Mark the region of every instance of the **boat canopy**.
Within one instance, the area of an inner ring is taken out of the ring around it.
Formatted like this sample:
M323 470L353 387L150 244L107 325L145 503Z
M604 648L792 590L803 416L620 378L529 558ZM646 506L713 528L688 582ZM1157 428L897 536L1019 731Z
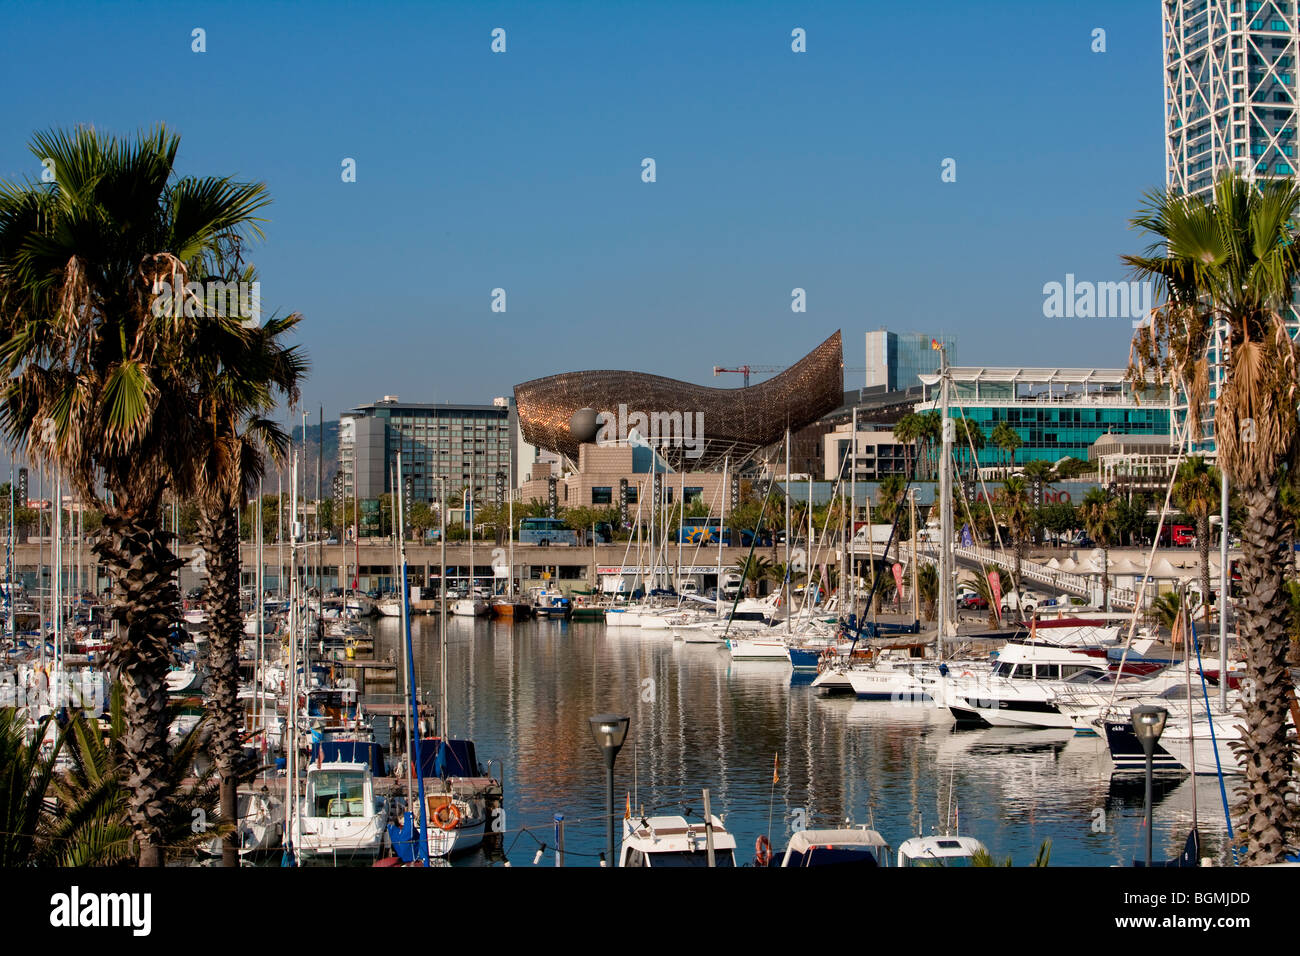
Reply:
M474 742L467 740L432 738L422 738L420 742L421 752L421 775L425 777L477 777L482 775L477 759Z
M890 848L886 840L876 831L864 828L835 829L798 831L792 836L781 865L787 867L800 867L834 865L887 866Z
M313 744L311 758L313 762L330 763L357 763L366 765L373 776L385 776L387 772L382 749L379 743L371 741L323 740Z

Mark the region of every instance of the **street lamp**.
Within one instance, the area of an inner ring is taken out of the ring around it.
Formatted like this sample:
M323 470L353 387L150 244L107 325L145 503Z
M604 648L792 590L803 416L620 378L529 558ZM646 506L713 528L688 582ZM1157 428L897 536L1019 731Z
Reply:
M607 854L608 866L616 866L614 830L614 806L613 775L615 760L624 742L630 721L630 717L606 713L593 716L589 718L593 738L603 754L606 774Z
M1146 761L1145 814L1146 838L1146 867L1150 867L1152 863L1152 815L1153 793L1153 759L1155 747L1163 732L1168 716L1166 709L1150 705L1142 705L1131 709L1131 723L1145 754Z

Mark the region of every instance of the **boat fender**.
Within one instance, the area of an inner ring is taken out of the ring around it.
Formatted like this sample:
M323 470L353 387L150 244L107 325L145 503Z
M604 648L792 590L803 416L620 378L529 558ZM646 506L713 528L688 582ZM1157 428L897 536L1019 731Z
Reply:
M766 867L770 865L772 854L770 842L766 835L759 835L756 840L755 847L755 865L761 867Z

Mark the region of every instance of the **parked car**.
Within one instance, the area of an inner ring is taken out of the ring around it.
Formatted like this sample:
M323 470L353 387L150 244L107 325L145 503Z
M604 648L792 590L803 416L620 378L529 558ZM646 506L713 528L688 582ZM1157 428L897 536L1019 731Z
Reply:
M957 604L958 608L968 610L987 610L988 606L987 600L982 596L975 592L964 592L957 597Z

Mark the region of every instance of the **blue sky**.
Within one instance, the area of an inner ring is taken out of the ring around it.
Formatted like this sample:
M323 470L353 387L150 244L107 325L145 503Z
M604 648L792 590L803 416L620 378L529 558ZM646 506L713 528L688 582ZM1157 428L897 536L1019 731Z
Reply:
M181 171L265 181L272 196L266 242L255 248L265 310L303 312L300 338L314 364L303 402L327 415L392 393L412 401L487 402L527 379L580 368L627 368L732 388L739 376L711 377L713 364L790 364L837 328L844 330L847 367L863 365L863 333L875 328L955 334L959 364L1123 366L1132 327L1125 319L1044 319L1043 283L1126 279L1119 257L1146 244L1126 226L1145 191L1163 184L1160 12L1155 0L760 3L59 3L5 7L0 55L0 178L40 175L26 144L34 130L83 124L125 134L163 122L182 135ZM806 289L807 313L791 313L792 288ZM791 30L806 30L807 53L791 52ZM655 158L657 182L641 182L642 158ZM357 182L341 182L342 159L356 159ZM506 313L491 312L492 289L506 289ZM506 53L489 50L495 27L506 29ZM205 29L207 53L191 52L193 28ZM956 182L941 182L943 159L956 159ZM1093 29L1105 29L1106 53L1091 52Z

